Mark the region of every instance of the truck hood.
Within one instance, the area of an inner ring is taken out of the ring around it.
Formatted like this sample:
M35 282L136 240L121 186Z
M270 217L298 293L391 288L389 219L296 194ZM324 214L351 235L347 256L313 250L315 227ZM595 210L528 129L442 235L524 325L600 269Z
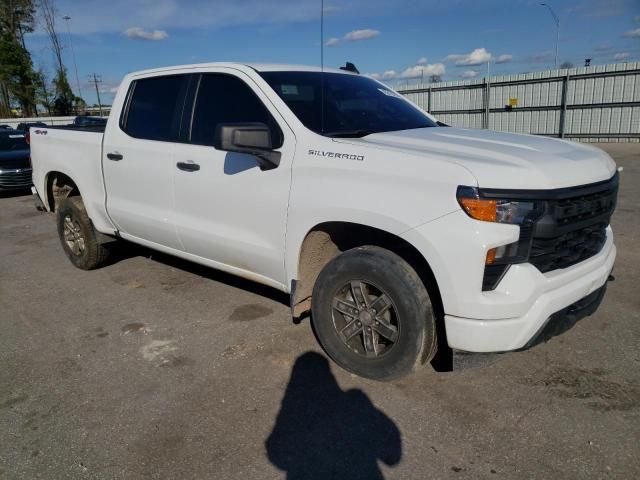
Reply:
M485 130L444 127L427 128L372 134L357 140L364 144L432 157L458 164L469 170L476 177L479 187L525 189L552 189L587 184L609 179L616 172L616 164L603 150L579 143L539 136L504 133Z

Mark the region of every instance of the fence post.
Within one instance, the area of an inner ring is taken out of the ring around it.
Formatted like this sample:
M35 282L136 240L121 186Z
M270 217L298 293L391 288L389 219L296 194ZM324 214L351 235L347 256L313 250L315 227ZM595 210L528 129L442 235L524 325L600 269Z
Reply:
M559 138L564 138L565 132L565 122L567 107L567 94L569 79L569 74L566 74L563 78L562 82L561 104L561 108L559 120Z
M490 100L490 81L488 77L485 77L485 86L483 98L484 107L483 124L483 129L489 129Z
M432 101L432 97L431 99L432 94L431 85L429 85L427 92L427 112L431 113Z

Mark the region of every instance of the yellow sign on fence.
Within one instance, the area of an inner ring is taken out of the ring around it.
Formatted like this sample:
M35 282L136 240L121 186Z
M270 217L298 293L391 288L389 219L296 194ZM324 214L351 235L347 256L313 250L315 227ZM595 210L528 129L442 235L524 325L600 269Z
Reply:
M516 98L509 98L509 106L514 107L518 105L518 99Z

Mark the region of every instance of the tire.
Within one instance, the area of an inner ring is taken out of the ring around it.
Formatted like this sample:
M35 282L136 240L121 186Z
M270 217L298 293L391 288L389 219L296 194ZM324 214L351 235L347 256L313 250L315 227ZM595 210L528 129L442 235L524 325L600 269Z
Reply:
M105 263L109 255L109 251L102 244L97 241L95 230L83 204L81 196L62 198L57 207L57 227L60 240L63 250L73 265L83 270L91 270L99 267Z
M365 246L346 251L328 263L320 273L314 286L312 298L312 324L317 337L325 352L341 367L360 376L377 380L391 380L408 374L430 361L437 351L436 324L432 306L427 290L415 270L399 256L380 247Z

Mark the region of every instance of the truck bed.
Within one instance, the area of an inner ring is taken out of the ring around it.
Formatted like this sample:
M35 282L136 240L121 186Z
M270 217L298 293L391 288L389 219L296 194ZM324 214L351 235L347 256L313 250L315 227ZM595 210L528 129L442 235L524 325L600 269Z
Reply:
M30 134L31 155L33 168L33 181L46 206L50 210L48 195L51 190L51 179L57 172L61 172L73 179L76 184L82 186L81 194L87 211L91 219L101 231L115 230L108 217L105 205L106 193L102 176L102 156L103 126L92 127L52 126L31 129Z

